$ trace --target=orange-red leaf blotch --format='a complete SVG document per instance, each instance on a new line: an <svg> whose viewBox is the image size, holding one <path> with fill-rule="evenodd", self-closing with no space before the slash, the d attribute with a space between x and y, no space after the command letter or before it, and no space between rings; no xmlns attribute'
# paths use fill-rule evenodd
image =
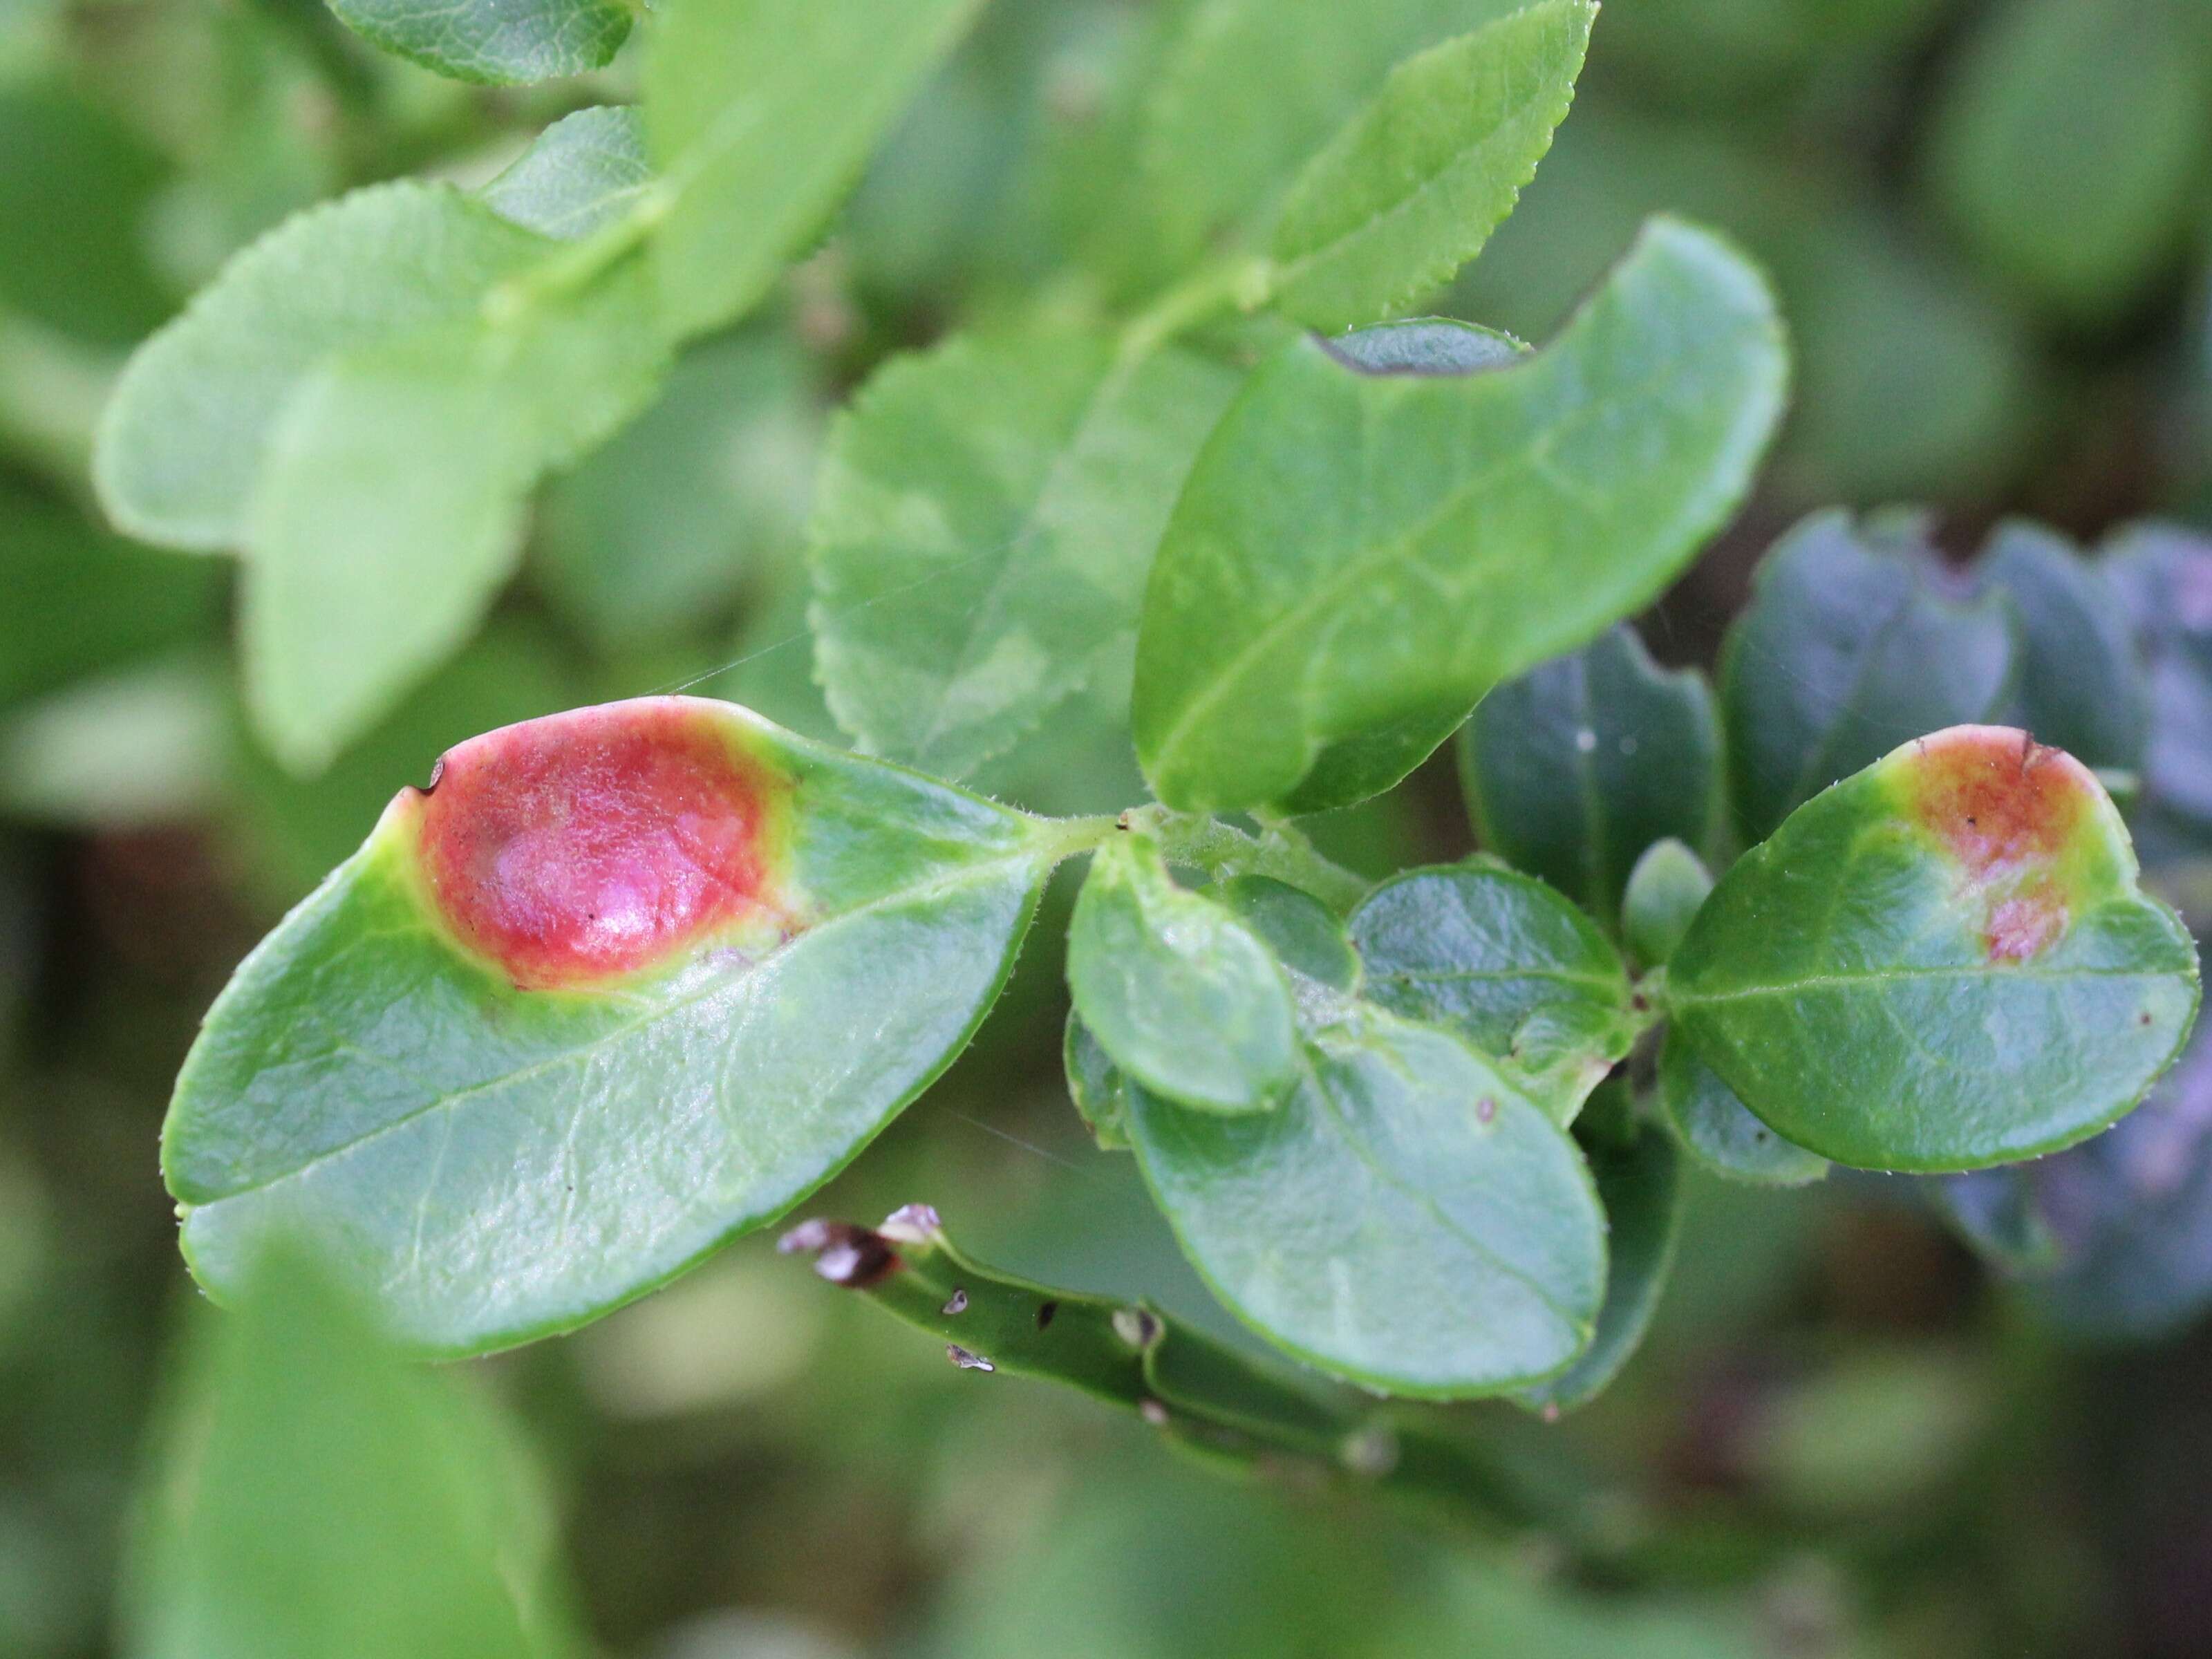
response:
<svg viewBox="0 0 2212 1659"><path fill-rule="evenodd" d="M1979 903L1985 947L1991 962L2020 962L2039 954L2064 933L2072 911L2083 838L2095 835L2095 808L2103 793L2090 771L2063 750L2037 744L2027 732L2002 726L1963 726L1920 739L1896 757L1902 806L1908 817L1941 843L1960 868L1962 896Z"/></svg>
<svg viewBox="0 0 2212 1659"><path fill-rule="evenodd" d="M584 708L501 728L458 745L440 760L428 790L404 792L403 804L417 819L416 852L429 900L461 944L495 963L520 989L577 988L649 969L689 945L748 924L781 928L791 906L781 856L791 779L710 703L668 696Z"/></svg>

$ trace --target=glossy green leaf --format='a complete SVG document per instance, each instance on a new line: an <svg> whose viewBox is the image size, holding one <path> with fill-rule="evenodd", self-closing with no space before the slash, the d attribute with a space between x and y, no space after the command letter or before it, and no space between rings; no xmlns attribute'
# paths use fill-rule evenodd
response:
<svg viewBox="0 0 2212 1659"><path fill-rule="evenodd" d="M1738 827L1746 841L1763 840L1797 805L1912 737L1949 726L1991 718L2001 711L2011 691L2018 660L2011 614L2001 595L1954 599L1938 585L1935 556L1910 522L1858 524L1837 510L1817 514L1798 525L1771 550L1758 569L1751 604L1732 625L1721 657L1720 697L1728 727L1730 790Z"/></svg>
<svg viewBox="0 0 2212 1659"><path fill-rule="evenodd" d="M1097 850L1076 906L1068 936L1067 975L1076 1013L1108 1055L1133 1082L1181 1105L1227 1113L1264 1111L1275 1104L1291 1081L1297 1064L1296 1018L1289 984L1267 945L1224 906L1174 883L1153 841L1140 832L1125 830Z"/></svg>
<svg viewBox="0 0 2212 1659"><path fill-rule="evenodd" d="M1331 328L1369 323L1437 286L1475 255L1528 184L1571 101L1597 7L1590 0L1546 0L1402 62L1389 74L1376 100L1319 152L1300 173L1284 204L1272 241L1273 298L1285 311L1312 326Z"/></svg>
<svg viewBox="0 0 2212 1659"><path fill-rule="evenodd" d="M1265 222L1302 167L1376 97L1391 70L1401 60L1517 10L1522 0L1372 0L1350 6L1335 0L1204 0L1190 9L1150 79L1138 121L1142 208L1122 229L1152 246L1154 280L1171 276L1221 232Z"/></svg>
<svg viewBox="0 0 2212 1659"><path fill-rule="evenodd" d="M1065 832L912 775L798 739L730 705L665 697L574 712L495 732L447 753L428 792L403 789L365 845L252 955L213 1008L182 1073L164 1134L164 1173L185 1212L183 1245L203 1283L228 1295L256 1239L275 1225L307 1230L376 1291L398 1334L428 1351L472 1352L574 1327L663 1281L831 1176L951 1060L996 996Z"/></svg>
<svg viewBox="0 0 2212 1659"><path fill-rule="evenodd" d="M727 629L743 592L754 600L795 562L811 494L820 426L818 370L794 340L785 334L747 331L705 342L680 357L653 406L544 491L538 507L532 568L538 586L568 623L605 651L649 646L712 625ZM804 631L803 614L784 622L782 637ZM736 690L717 681L718 694Z"/></svg>
<svg viewBox="0 0 2212 1659"><path fill-rule="evenodd" d="M1648 847L1670 836L1698 849L1711 846L1720 811L1719 733L1711 692L1696 670L1663 671L1656 665L1633 629L1622 624L1583 647L1486 694L1461 734L1458 756L1463 787L1481 845L1513 865L1542 878L1604 918L1617 914L1632 868Z"/></svg>
<svg viewBox="0 0 2212 1659"><path fill-rule="evenodd" d="M495 211L520 225L560 240L579 240L635 210L653 178L640 112L630 106L594 106L575 112L547 127L526 153L483 188L481 197Z"/></svg>
<svg viewBox="0 0 2212 1659"><path fill-rule="evenodd" d="M2140 764L2150 721L2148 691L2122 604L2099 568L2089 563L2061 536L2032 524L2014 520L2000 526L1974 568L1976 576L2011 599L2021 642L2014 720L2045 744L2064 749L2094 769L2134 769Z"/></svg>
<svg viewBox="0 0 2212 1659"><path fill-rule="evenodd" d="M1831 1168L1827 1160L1790 1142L1755 1116L1687 1042L1670 1032L1662 1048L1657 1096L1661 1113L1678 1139L1706 1169L1727 1179L1761 1185L1795 1186L1821 1179Z"/></svg>
<svg viewBox="0 0 2212 1659"><path fill-rule="evenodd" d="M1074 1010L1071 1009L1064 1030L1063 1063L1072 1100L1101 1150L1126 1151L1130 1146L1125 1125L1129 1082Z"/></svg>
<svg viewBox="0 0 2212 1659"><path fill-rule="evenodd" d="M1547 1412L1571 1410L1584 1405L1609 1386L1632 1358L1650 1328L1672 1267L1682 1209L1679 1162L1673 1141L1659 1129L1631 1126L1632 1139L1624 1145L1604 1139L1585 1142L1585 1149L1607 1219L1607 1277L1604 1297L1590 1344L1567 1370L1516 1396L1521 1404Z"/></svg>
<svg viewBox="0 0 2212 1659"><path fill-rule="evenodd" d="M1654 842L1638 860L1631 872L1622 902L1622 939L1634 960L1647 969L1664 966L1680 944L1697 911L1711 890L1714 880L1702 860L1684 842L1670 838Z"/></svg>
<svg viewBox="0 0 2212 1659"><path fill-rule="evenodd" d="M1133 1090L1126 1123L1148 1183L1195 1267L1226 1306L1261 1336L1325 1372L1393 1393L1450 1398L1492 1393L1535 1381L1565 1366L1589 1340L1606 1279L1603 1221L1588 1171L1571 1138L1459 1038L1358 1003L1309 1035L1301 1080L1274 1111L1235 1116L1190 1110Z"/></svg>
<svg viewBox="0 0 2212 1659"><path fill-rule="evenodd" d="M350 27L379 46L449 76L476 82L520 83L579 74L609 63L629 33L635 13L619 0L460 0L460 3L427 3L425 0L329 0L334 13Z"/></svg>
<svg viewBox="0 0 2212 1659"><path fill-rule="evenodd" d="M465 642L519 560L528 495L540 474L612 430L649 396L665 365L642 267L633 263L573 301L524 307L515 321L349 350L319 366L291 396L269 434L246 520L247 558L242 632L249 707L265 740L295 769L312 773L389 711L410 686Z"/></svg>
<svg viewBox="0 0 2212 1659"><path fill-rule="evenodd" d="M1785 361L1777 317L1759 275L1711 236L1658 220L1555 343L1512 366L1460 375L1362 374L1310 340L1285 347L1254 373L1200 454L1169 526L1148 584L1139 636L1134 715L1139 756L1163 801L1218 811L1273 804L1314 811L1379 793L1443 741L1490 687L1583 640L1654 597L1740 499L1779 414Z"/></svg>
<svg viewBox="0 0 2212 1659"><path fill-rule="evenodd" d="M825 461L811 538L818 668L837 720L875 751L956 778L1011 749L1062 702L1090 685L1126 686L1146 571L1193 457L1237 383L1232 372L1173 348L1135 359L1116 352L1110 339L1073 331L963 336L882 370L836 425Z"/></svg>
<svg viewBox="0 0 2212 1659"><path fill-rule="evenodd" d="M1410 872L1376 888L1349 918L1350 934L1366 968L1365 995L1398 1014L1452 1029L1497 1060L1559 1122L1570 1121L1590 1091L1627 1053L1643 1024L1621 960L1589 918L1541 881L1478 862Z"/></svg>
<svg viewBox="0 0 2212 1659"><path fill-rule="evenodd" d="M871 149L981 8L977 0L675 0L658 27L642 83L649 154L665 175L665 207L652 245L663 307L674 332L692 335L733 319L760 300L787 261L814 237L859 175Z"/></svg>
<svg viewBox="0 0 2212 1659"><path fill-rule="evenodd" d="M1674 1030L1759 1117L1790 1140L1843 1164L1919 1171L1976 1168L2048 1152L2092 1134L2129 1109L2179 1050L2198 1003L2196 951L2178 918L2137 888L2135 855L2116 810L2085 767L2009 728L1966 726L1913 741L1808 803L1723 876L1670 964L1668 995Z"/></svg>
<svg viewBox="0 0 2212 1659"><path fill-rule="evenodd" d="M1314 895L1270 877L1246 873L1206 888L1206 896L1224 907L1261 939L1285 968L1322 988L1347 994L1356 994L1362 985L1363 968L1343 921Z"/></svg>
<svg viewBox="0 0 2212 1659"><path fill-rule="evenodd" d="M2212 54L2203 46L2192 0L2024 0L1993 11L1966 47L1936 112L1929 155L1931 179L1942 204L1994 269L2045 303L2087 322L2109 320L2183 252L2204 177L2212 117Z"/></svg>
<svg viewBox="0 0 2212 1659"><path fill-rule="evenodd" d="M199 1322L198 1342L149 1507L131 1650L164 1659L521 1659L565 1650L541 1624L542 1612L516 1596L540 1571L529 1527L514 1513L517 1455L483 1404L453 1379L403 1364L343 1284L289 1246L262 1251L239 1287L235 1310Z"/></svg>

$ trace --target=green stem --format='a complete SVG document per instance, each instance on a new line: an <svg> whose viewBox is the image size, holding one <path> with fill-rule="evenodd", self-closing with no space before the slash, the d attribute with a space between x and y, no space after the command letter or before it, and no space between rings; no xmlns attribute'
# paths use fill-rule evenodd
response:
<svg viewBox="0 0 2212 1659"><path fill-rule="evenodd" d="M1262 820L1256 837L1208 815L1177 812L1162 806L1147 806L1123 815L1132 828L1144 828L1158 838L1168 860L1199 868L1215 879L1247 873L1267 876L1306 890L1340 913L1348 910L1367 894L1371 883L1319 854L1303 833L1285 821Z"/></svg>
<svg viewBox="0 0 2212 1659"><path fill-rule="evenodd" d="M563 248L562 252L493 289L483 301L486 318L495 325L509 325L541 303L567 297L583 289L644 244L669 211L674 194L663 180L660 187L647 191L623 216Z"/></svg>
<svg viewBox="0 0 2212 1659"><path fill-rule="evenodd" d="M1205 266L1183 281L1168 289L1123 328L1117 355L1125 362L1140 361L1182 332L1229 309L1251 312L1265 303L1272 286L1273 265L1257 256L1239 256Z"/></svg>
<svg viewBox="0 0 2212 1659"><path fill-rule="evenodd" d="M967 1371L1049 1380L1137 1415L1187 1449L1238 1469L1297 1463L1341 1482L1403 1498L1486 1534L1540 1531L1583 1561L1620 1563L1647 1530L1632 1502L1594 1486L1532 1419L1486 1419L1480 1434L1464 1413L1431 1405L1382 1405L1346 1389L1268 1365L1145 1304L1053 1289L981 1265L957 1250L927 1205L901 1209L876 1230L814 1219L786 1233L779 1249L810 1254L824 1279L858 1291L896 1317L946 1343L948 1360Z"/></svg>

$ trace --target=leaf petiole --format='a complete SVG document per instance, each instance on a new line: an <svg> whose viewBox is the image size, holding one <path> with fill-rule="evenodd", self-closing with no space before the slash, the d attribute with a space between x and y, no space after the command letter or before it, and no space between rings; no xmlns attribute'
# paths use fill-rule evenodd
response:
<svg viewBox="0 0 2212 1659"><path fill-rule="evenodd" d="M1176 811L1162 805L1150 805L1124 814L1121 821L1127 828L1146 830L1158 839L1168 860L1196 867L1216 879L1246 874L1267 875L1308 891L1340 913L1349 909L1366 894L1371 883L1323 856L1303 833L1284 819L1259 819L1259 834L1251 835L1207 814Z"/></svg>

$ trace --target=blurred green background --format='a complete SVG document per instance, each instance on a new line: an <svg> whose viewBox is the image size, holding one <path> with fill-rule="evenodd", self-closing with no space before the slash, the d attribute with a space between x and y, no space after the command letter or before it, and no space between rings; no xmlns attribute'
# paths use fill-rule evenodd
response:
<svg viewBox="0 0 2212 1659"><path fill-rule="evenodd" d="M760 319L690 352L658 408L544 495L525 574L480 638L320 780L289 778L246 736L229 666L227 562L138 549L100 527L84 475L92 422L124 355L237 248L295 209L352 185L410 171L480 182L568 108L623 98L635 67L519 93L463 88L374 53L307 0L0 0L0 1655L131 1652L132 1537L179 1334L205 1318L179 1265L154 1148L167 1087L202 1010L246 949L453 740L515 718L686 681L826 736L803 632L802 522L823 416L878 362L962 322L1114 287L1112 131L1169 8L1127 0L1002 0L892 138L836 233ZM1139 1426L1039 1386L975 1373L756 1240L588 1332L459 1370L520 1427L583 1622L605 1652L672 1659L1259 1656L2194 1656L2212 1650L2212 1345L2193 1313L2212 1293L2212 1206L2160 1212L2178 1293L2155 1341L2089 1345L1974 1261L1909 1187L1871 1177L1777 1195L1700 1183L1655 1335L1611 1395L1543 1434L1549 1452L1607 1471L1662 1518L1634 1571L1589 1575L1537 1540L1487 1541L1286 1480L1231 1481L1180 1462ZM2030 512L2087 539L2141 516L2212 525L2212 7L2201 0L1607 0L1575 110L1519 212L1438 307L1541 339L1651 210L1671 209L1732 230L1776 275L1800 351L1795 412L1759 500L1647 627L1672 659L1708 653L1759 550L1809 506L1926 501L1957 551L2005 513ZM1049 916L981 1044L811 1210L865 1219L926 1198L978 1256L1053 1283L1143 1294L1221 1328L1122 1160L1091 1151L1058 1079L1059 967ZM1448 773L1325 827L1338 855L1377 871L1469 845ZM1113 732L991 787L1048 810L1133 799L1127 744Z"/></svg>

